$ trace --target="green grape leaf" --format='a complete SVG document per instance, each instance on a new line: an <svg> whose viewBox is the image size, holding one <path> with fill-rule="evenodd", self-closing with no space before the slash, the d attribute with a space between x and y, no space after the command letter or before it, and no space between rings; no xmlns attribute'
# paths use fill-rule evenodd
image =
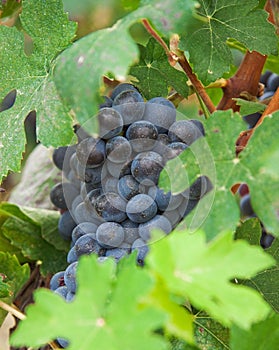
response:
<svg viewBox="0 0 279 350"><path fill-rule="evenodd" d="M190 59L199 78L206 84L214 81L230 69L230 64L232 64L232 55L226 42L230 37L242 43L250 52L254 50L267 55L277 53L277 46L278 40L275 34L275 29L273 25L267 21L268 14L263 10L255 8L258 4L258 0L250 0L244 2L240 0L233 0L228 3L226 0L216 0L212 1L206 0L200 0L196 10L195 20L188 22L188 29L181 39L181 49L190 51Z"/></svg>
<svg viewBox="0 0 279 350"><path fill-rule="evenodd" d="M264 253L261 248L252 246L245 241L234 241L232 232L226 232L221 234L208 244L206 244L205 235L202 231L198 231L194 234L189 234L189 231L174 231L172 234L150 246L150 252L146 259L148 267L155 271L158 276L164 280L171 293L187 298L194 307L204 310L212 317L223 325L228 326L235 324L242 328L248 329L253 323L265 318L270 311L270 307L255 290L232 282L234 278L248 278L253 276L258 272L273 265L275 260L269 255Z"/></svg>
<svg viewBox="0 0 279 350"><path fill-rule="evenodd" d="M160 335L156 335L152 332L161 327L166 318L165 314L150 306L146 306L142 304L145 296L149 293L154 283L149 275L143 269L139 269L131 259L127 259L127 263L116 272L115 262L110 259L102 263L98 262L95 255L82 256L77 267L77 282L78 288L75 298L72 303L67 303L58 295L44 289L38 290L34 293L35 304L29 306L26 311L27 319L21 322L11 338L11 343L15 346L39 346L58 337L66 338L70 343L68 349L86 349L98 347L98 349L123 349L148 350L167 349L167 343Z"/></svg>
<svg viewBox="0 0 279 350"><path fill-rule="evenodd" d="M0 274L5 275L4 283L8 290L8 296L3 298L0 294L1 301L2 300L8 304L12 303L16 296L19 291L22 287L28 280L30 274L30 270L28 264L20 265L15 255L11 255L11 254L0 251ZM0 308L0 325L5 318L6 312ZM1 278L0 276L0 290L1 288Z"/></svg>
<svg viewBox="0 0 279 350"><path fill-rule="evenodd" d="M253 349L262 350L274 350L278 349L279 339L279 314L274 314L262 321L252 326L250 330L244 330L237 327L233 326L231 332L231 340L230 344L231 346L231 350L255 350Z"/></svg>
<svg viewBox="0 0 279 350"><path fill-rule="evenodd" d="M142 1L142 6L129 14L117 22L112 28L103 29L88 35L79 40L66 50L58 57L54 72L54 79L59 92L66 104L70 106L80 124L84 124L89 119L95 115L101 102L100 93L102 90L102 77L108 73L112 74L121 80L125 79L131 65L137 61L139 52L136 44L132 39L130 35L129 29L131 25L143 18L147 18L154 22L159 30L168 37L171 31L176 32L180 26L188 17L192 16L192 10L194 7L194 2L187 2L179 0L169 1ZM174 70L171 66L167 71ZM78 82L78 90L76 87Z"/></svg>
<svg viewBox="0 0 279 350"><path fill-rule="evenodd" d="M69 243L64 241L60 236L57 228L59 216L59 213L41 209L21 208L13 204L7 203L1 203L0 208L0 217L3 221L0 230L0 238L10 245L12 249L19 250L25 258L36 261L38 260L42 262L41 271L45 276L48 272L53 273L66 267L66 258L69 247Z"/></svg>
<svg viewBox="0 0 279 350"><path fill-rule="evenodd" d="M252 278L241 282L245 285L251 287L255 289L261 293L265 299L278 314L279 310L279 293L278 289L279 269L279 244L278 238L273 241L272 246L265 250L265 251L271 255L276 261L276 266L270 268L262 271ZM259 245L260 239L262 234L262 230L258 219L250 219L245 222L236 232L236 237L239 238L246 239L250 244ZM248 230L250 226L251 230Z"/></svg>
<svg viewBox="0 0 279 350"><path fill-rule="evenodd" d="M140 55L140 60L136 65L132 66L129 73L137 79L134 83L139 89L146 99L150 99L159 96L168 96L168 87L171 86L182 96L187 97L188 95L187 76L182 72L170 66L168 59L164 50L152 37L146 47L139 45Z"/></svg>
<svg viewBox="0 0 279 350"><path fill-rule="evenodd" d="M252 114L257 112L261 112L261 113L265 110L266 106L267 105L261 104L263 103L248 101L240 98L236 98L233 100L235 100L237 105L240 106L240 111L241 115L247 115Z"/></svg>
<svg viewBox="0 0 279 350"><path fill-rule="evenodd" d="M0 149L0 180L10 170L19 172L22 155L26 141L24 127L24 120L30 111L35 110L37 117L37 124L38 138L45 146L57 146L70 144L74 136L71 117L67 106L63 105L52 79L52 62L59 52L69 45L75 34L76 24L67 20L67 16L63 12L62 0L52 0L48 1L38 0L27 0L22 3L23 7L20 17L23 29L32 38L33 50L27 56L24 50L24 34L14 27L0 26L0 43L1 47L0 64L0 98L4 98L11 90L16 90L16 98L12 107L1 112L0 125L1 132Z"/></svg>

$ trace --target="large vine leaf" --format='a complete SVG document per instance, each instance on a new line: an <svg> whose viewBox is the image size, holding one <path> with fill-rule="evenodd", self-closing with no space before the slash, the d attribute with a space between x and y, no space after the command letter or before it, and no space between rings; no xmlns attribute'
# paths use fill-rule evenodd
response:
<svg viewBox="0 0 279 350"><path fill-rule="evenodd" d="M163 337L152 333L162 325L166 318L164 313L156 310L151 307L139 307L140 303L151 290L153 282L149 275L129 260L116 275L114 260L108 260L100 264L95 255L81 257L79 261L77 275L78 290L74 302L66 303L61 297L49 291L41 289L35 292L35 305L31 305L27 310L27 319L20 323L18 328L11 337L11 343L15 346L39 346L57 337L63 337L69 340L70 344L68 349L88 349L97 347L101 350L106 349L131 349L148 350L167 349L167 344ZM114 282L117 277L117 283Z"/></svg>
<svg viewBox="0 0 279 350"><path fill-rule="evenodd" d="M30 271L28 264L20 265L16 256L8 253L0 251L0 274L2 275L2 279L0 275L0 291L1 289L1 283L4 283L8 293L8 295L4 297L0 295L1 300L9 304L15 299L16 295L24 284L26 283L29 277ZM0 308L0 326L5 317L6 312Z"/></svg>
<svg viewBox="0 0 279 350"><path fill-rule="evenodd" d="M74 136L72 128L72 119L68 112L68 108L62 103L52 79L52 62L59 52L66 48L72 40L75 34L76 26L74 22L70 22L63 11L62 0L52 0L48 1L40 0L24 0L23 9L20 17L23 29L31 38L33 43L33 52L27 56L24 50L24 33L13 27L0 26L0 43L1 47L0 60L0 98L4 98L11 90L16 90L16 97L14 105L0 114L0 127L1 131L0 148L0 180L6 175L9 170L19 171L22 154L25 144L24 120L31 110L36 110L37 120L38 139L47 146L57 146L69 144Z"/></svg>
<svg viewBox="0 0 279 350"><path fill-rule="evenodd" d="M275 260L260 248L251 246L245 241L233 241L233 236L231 232L221 234L208 244L206 244L204 232L199 231L192 235L187 232L174 231L171 235L151 245L151 252L147 257L147 265L163 279L171 293L187 298L194 307L204 310L213 318L226 326L234 324L247 330L251 324L265 318L270 311L270 307L255 290L231 282L235 278L248 278L253 276L258 272L273 265Z"/></svg>
<svg viewBox="0 0 279 350"><path fill-rule="evenodd" d="M140 61L130 69L130 74L137 79L134 83L140 90L144 97L148 99L159 96L167 96L169 91L168 87L172 86L180 94L187 98L188 94L187 76L182 72L170 66L168 59L164 50L152 37L146 46L146 47L139 45L140 53Z"/></svg>
<svg viewBox="0 0 279 350"><path fill-rule="evenodd" d="M235 39L245 46L250 51L254 50L267 55L277 53L277 44L278 40L275 34L275 28L267 20L268 14L263 10L257 9L258 1L254 0L245 1L237 0L228 1L224 0L199 0L199 6L197 6L195 20L189 22L186 35L181 37L181 48L190 52L190 59L199 78L206 84L211 82L222 76L224 72L228 72L232 61L232 55L229 48L226 43L229 38Z"/></svg>
<svg viewBox="0 0 279 350"><path fill-rule="evenodd" d="M129 32L131 25L143 18L148 18L154 22L159 30L168 37L171 32L176 32L185 21L192 15L192 11L195 3L183 0L169 1L143 1L141 7L120 20L113 26L90 34L74 43L71 47L64 51L58 58L54 73L55 82L61 95L66 102L74 111L79 122L83 124L96 113L98 106L101 101L100 96L103 75L110 73L115 75L118 79L123 80L127 74L130 66L135 63L138 57L138 48L136 44L132 39Z"/></svg>

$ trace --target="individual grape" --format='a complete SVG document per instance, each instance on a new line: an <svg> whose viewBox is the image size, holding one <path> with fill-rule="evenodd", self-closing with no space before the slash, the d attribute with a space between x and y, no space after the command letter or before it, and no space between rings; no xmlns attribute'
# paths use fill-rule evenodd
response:
<svg viewBox="0 0 279 350"><path fill-rule="evenodd" d="M132 90L138 92L137 88L133 85L129 83L123 83L119 84L112 90L110 98L113 100L115 99L115 97L124 91L130 91Z"/></svg>
<svg viewBox="0 0 279 350"><path fill-rule="evenodd" d="M54 293L60 295L63 299L67 299L66 298L68 292L68 288L65 286L62 286L58 287L55 291L54 289Z"/></svg>
<svg viewBox="0 0 279 350"><path fill-rule="evenodd" d="M60 209L64 209L71 208L72 203L75 198L79 194L78 191L72 184L68 183L57 183L52 189L50 193L50 198L52 202L56 207Z"/></svg>
<svg viewBox="0 0 279 350"><path fill-rule="evenodd" d="M70 292L76 293L76 270L78 261L74 262L67 267L65 271L64 278L65 284Z"/></svg>
<svg viewBox="0 0 279 350"><path fill-rule="evenodd" d="M241 198L240 203L239 203L242 216L247 217L254 216L255 214L251 204L251 200L250 195L249 193Z"/></svg>
<svg viewBox="0 0 279 350"><path fill-rule="evenodd" d="M97 233L95 234L85 234L78 238L74 246L75 251L78 258L83 255L88 255L94 253L100 256L105 254L105 250L103 248L96 239L97 237ZM97 231L98 233L98 228Z"/></svg>
<svg viewBox="0 0 279 350"><path fill-rule="evenodd" d="M141 223L145 222L149 220L155 216L157 212L157 206L154 200L149 196L145 194L138 194L130 199L127 205L126 209L128 218L132 221L137 223Z"/></svg>
<svg viewBox="0 0 279 350"><path fill-rule="evenodd" d="M191 122L187 120L181 120L174 122L170 127L168 133L169 138L171 142L183 142L187 144L187 145L191 145L195 140L201 136L201 134L198 128Z"/></svg>
<svg viewBox="0 0 279 350"><path fill-rule="evenodd" d="M106 145L106 151L107 157L111 162L118 163L122 163L127 161L130 157L132 153L132 148L130 143L125 137L121 136L117 136L115 137L114 137L109 140L108 141Z"/></svg>
<svg viewBox="0 0 279 350"><path fill-rule="evenodd" d="M114 98L113 104L113 108L114 108L118 111L119 111L122 116L125 125L128 125L133 123L134 122L142 119L144 112L145 106L143 98L139 92L134 90L129 90L127 91L123 91Z"/></svg>
<svg viewBox="0 0 279 350"><path fill-rule="evenodd" d="M65 211L59 218L58 227L59 232L63 239L67 240L71 239L71 235L72 231L76 225L76 223L73 218L70 212L69 211Z"/></svg>
<svg viewBox="0 0 279 350"><path fill-rule="evenodd" d="M143 266L144 264L144 260L149 250L149 249L145 242L140 238L133 243L132 248L132 252L135 250L137 250L137 261L138 265Z"/></svg>
<svg viewBox="0 0 279 350"><path fill-rule="evenodd" d="M99 226L97 230L96 235L97 240L100 245L101 246L108 249L115 248L120 246L124 240L124 231L123 227L119 224L115 222L105 222Z"/></svg>
<svg viewBox="0 0 279 350"><path fill-rule="evenodd" d="M136 156L132 162L131 167L131 172L134 178L140 183L146 185L150 185L157 184L159 179L160 173L163 168L163 158L158 153L151 151L140 153Z"/></svg>
<svg viewBox="0 0 279 350"><path fill-rule="evenodd" d="M190 199L199 199L201 198L213 188L213 186L210 180L207 176L201 176L196 179L196 180L188 189L183 192L183 196Z"/></svg>
<svg viewBox="0 0 279 350"><path fill-rule="evenodd" d="M66 173L68 173L70 171L69 160L71 157L76 151L76 146L64 146L58 148L53 151L52 158L54 164L58 169L62 170Z"/></svg>
<svg viewBox="0 0 279 350"><path fill-rule="evenodd" d="M126 201L121 197L117 194L112 192L108 192L108 193L101 194L96 200L94 206L96 211L98 215L106 221L110 221L121 222L125 220L127 218L126 213Z"/></svg>
<svg viewBox="0 0 279 350"><path fill-rule="evenodd" d="M76 226L72 232L72 241L74 244L77 240L77 239L86 234L95 234L98 227L99 226L91 222L83 222Z"/></svg>
<svg viewBox="0 0 279 350"><path fill-rule="evenodd" d="M136 181L132 175L125 175L127 176L123 176L118 182L118 192L124 199L129 200L134 196L140 193L140 184Z"/></svg>
<svg viewBox="0 0 279 350"><path fill-rule="evenodd" d="M122 132L123 124L123 120L121 114L116 110L112 108L107 107L103 107L105 108L100 109L98 113L97 117L99 124L99 133L100 137L107 140L115 136L120 134Z"/></svg>
<svg viewBox="0 0 279 350"><path fill-rule="evenodd" d="M158 131L154 124L150 122L146 121L138 121L136 122L135 122L129 126L126 132L126 136L127 138L130 142L134 151L137 152L142 152L147 151L152 149L158 137Z"/></svg>
<svg viewBox="0 0 279 350"><path fill-rule="evenodd" d="M64 275L65 271L60 271L56 273L55 273L52 277L50 281L50 289L54 291L55 290L59 287L64 286L65 284L64 279Z"/></svg>
<svg viewBox="0 0 279 350"><path fill-rule="evenodd" d="M189 146L182 142L171 142L173 143L169 143L166 147L165 158L166 160L170 160L178 156Z"/></svg>
<svg viewBox="0 0 279 350"><path fill-rule="evenodd" d="M279 86L279 75L275 74L277 73L272 73L267 80L266 87L267 90L269 91L273 91L275 92Z"/></svg>
<svg viewBox="0 0 279 350"><path fill-rule="evenodd" d="M170 222L165 216L161 215L157 215L147 222L141 224L140 223L138 228L140 237L146 242L151 238L151 231L155 229L159 229L163 231L165 234L169 234L172 230L172 226Z"/></svg>
<svg viewBox="0 0 279 350"><path fill-rule="evenodd" d="M129 219L127 219L121 223L122 228L123 226L124 232L124 242L128 243L129 244L133 244L134 241L139 238L138 228L139 224L134 222Z"/></svg>
<svg viewBox="0 0 279 350"><path fill-rule="evenodd" d="M262 232L262 234L260 242L261 246L265 249L270 248L275 238L274 236L268 233L264 232Z"/></svg>
<svg viewBox="0 0 279 350"><path fill-rule="evenodd" d="M92 168L100 166L105 160L106 153L105 148L105 142L102 140L98 138L89 137L81 141L78 145L76 150L76 154L79 161L84 167L92 167Z"/></svg>
<svg viewBox="0 0 279 350"><path fill-rule="evenodd" d="M157 128L159 133L167 132L171 125L175 122L176 118L176 111L175 107L172 102L162 97L156 97L151 99L146 103L144 116L143 119L148 121L154 124Z"/></svg>
<svg viewBox="0 0 279 350"><path fill-rule="evenodd" d="M75 250L75 249L74 245L69 251L67 255L67 260L68 264L70 264L78 260L78 257Z"/></svg>

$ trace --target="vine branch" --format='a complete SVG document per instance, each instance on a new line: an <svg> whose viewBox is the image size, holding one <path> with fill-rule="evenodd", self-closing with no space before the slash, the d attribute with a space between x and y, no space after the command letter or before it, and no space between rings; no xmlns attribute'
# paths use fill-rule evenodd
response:
<svg viewBox="0 0 279 350"><path fill-rule="evenodd" d="M204 87L195 74L194 74L190 65L184 54L181 52L174 52L169 49L167 45L164 41L151 25L147 19L142 19L143 25L148 32L162 47L166 53L169 61L172 66L178 62L181 67L184 71L190 80L196 92L200 97L206 107L210 113L213 113L216 109L213 103L207 93Z"/></svg>

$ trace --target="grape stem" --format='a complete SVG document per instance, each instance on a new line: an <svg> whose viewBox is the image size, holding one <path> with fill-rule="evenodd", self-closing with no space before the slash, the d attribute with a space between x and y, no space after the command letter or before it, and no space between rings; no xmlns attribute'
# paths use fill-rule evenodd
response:
<svg viewBox="0 0 279 350"><path fill-rule="evenodd" d="M193 72L191 67L183 52L178 50L174 52L169 49L167 45L164 41L151 25L147 19L142 19L143 25L148 32L163 48L168 58L170 64L173 66L178 62L190 80L197 94L199 95L209 112L212 113L216 110L215 106L206 92L204 87L197 77Z"/></svg>

